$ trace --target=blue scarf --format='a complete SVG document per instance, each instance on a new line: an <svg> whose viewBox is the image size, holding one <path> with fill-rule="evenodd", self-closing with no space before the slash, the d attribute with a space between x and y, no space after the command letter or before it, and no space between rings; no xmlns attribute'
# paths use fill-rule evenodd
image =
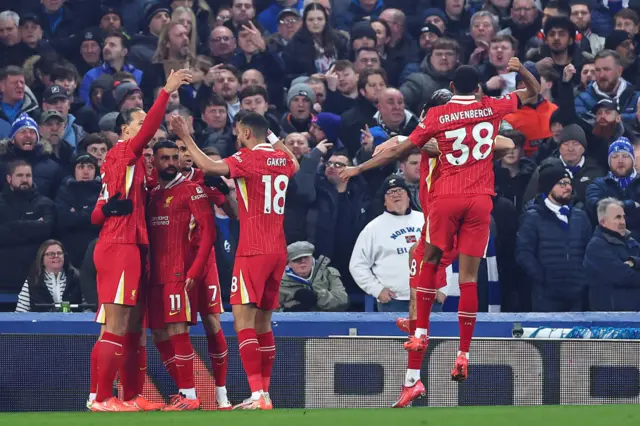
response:
<svg viewBox="0 0 640 426"><path fill-rule="evenodd" d="M626 190L628 186L637 176L637 173L634 168L631 174L631 175L624 177L619 177L613 174L610 170L607 176L607 177L613 179L618 185L621 189Z"/></svg>

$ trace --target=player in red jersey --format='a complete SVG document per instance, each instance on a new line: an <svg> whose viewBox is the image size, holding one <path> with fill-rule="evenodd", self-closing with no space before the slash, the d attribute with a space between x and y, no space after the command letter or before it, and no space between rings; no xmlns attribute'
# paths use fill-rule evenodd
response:
<svg viewBox="0 0 640 426"><path fill-rule="evenodd" d="M222 304L215 249L213 246L205 269L204 278L198 282L198 308L207 338L208 350L215 382L217 410L230 410L232 406L227 397L226 382L226 377L228 365L228 346L220 322L220 314L224 312ZM209 198L210 203L223 209L229 217L237 218L237 202L231 197L229 188L220 176L207 176L199 169L193 168L193 161L183 140L177 138L176 142L180 155L180 170L186 179L194 182L203 187ZM194 248L199 246L200 232L197 232L193 241ZM214 242L216 237L215 225L212 230Z"/></svg>
<svg viewBox="0 0 640 426"><path fill-rule="evenodd" d="M518 108L521 103L536 101L540 90L539 83L520 63L516 57L509 60L509 70L518 72L522 76L527 88L497 99L488 97L475 98L479 87L479 74L475 68L463 65L457 69L451 86L454 96L448 104L431 108L415 130L406 141L385 151L362 165L341 171L344 179L366 170L385 164L410 149L411 145L423 147L432 137L437 140L440 153L435 175L426 176L429 201L429 208L425 222L426 234L425 254L421 269L416 301L417 315L416 331L405 345L406 350L425 350L428 340L429 315L437 292L436 272L443 252L451 250L456 236L458 240L460 279L459 321L461 333L460 348L451 377L458 382L467 378L469 347L474 326L477 307L477 277L480 260L484 256L489 237L489 228L492 205L491 197L494 193L493 167L492 163L495 140L502 117Z"/></svg>
<svg viewBox="0 0 640 426"><path fill-rule="evenodd" d="M95 400L91 405L92 411L138 411L142 409L158 409L157 405L151 405L137 394L139 387L139 355L141 347L141 317L138 302L143 299L138 295L142 289L140 285L148 243L145 213L146 205L145 167L142 152L159 127L164 115L170 93L191 81L191 74L187 69L171 73L148 115L140 109L123 110L119 115L116 124L120 128L123 140L109 151L101 168L103 184L102 191L92 215L92 223L103 224L95 247L94 260L97 272L98 297L100 305L96 321L104 323L104 329L91 355L96 364L98 380ZM125 404L112 396L112 386L118 369L123 385Z"/></svg>
<svg viewBox="0 0 640 426"><path fill-rule="evenodd" d="M162 141L154 145L154 166L157 171L159 184L151 191L148 210L151 269L151 286L147 294L149 326L159 340L165 330L174 350L179 392L163 410L170 411L197 410L200 405L195 389L193 365L194 353L189 337L188 326L197 323L197 308L198 284L204 276L204 270L213 245L213 214L207 195L201 186L188 180L178 171L179 153L177 145L170 141ZM194 257L193 238L199 228L199 244Z"/></svg>
<svg viewBox="0 0 640 426"><path fill-rule="evenodd" d="M251 397L233 408L242 409L272 409L272 404L268 392L272 368L275 357L275 345L271 324L272 311L278 307L280 281L286 264L286 245L283 228L283 218L287 187L290 177L300 168L295 157L279 139L273 146L265 142L268 130L268 123L260 114L248 113L237 124L239 151L232 156L221 161L213 161L200 151L190 138L186 142L195 163L207 174L231 177L235 179L239 199L240 239L235 261L231 289L231 299L241 358L252 393Z"/></svg>

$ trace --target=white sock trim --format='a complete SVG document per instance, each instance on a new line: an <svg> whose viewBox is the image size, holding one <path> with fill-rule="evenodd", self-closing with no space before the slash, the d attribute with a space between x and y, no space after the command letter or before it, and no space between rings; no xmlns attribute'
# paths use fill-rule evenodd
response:
<svg viewBox="0 0 640 426"><path fill-rule="evenodd" d="M407 387L411 387L415 385L420 379L420 370L416 369L407 369L405 377L404 386Z"/></svg>

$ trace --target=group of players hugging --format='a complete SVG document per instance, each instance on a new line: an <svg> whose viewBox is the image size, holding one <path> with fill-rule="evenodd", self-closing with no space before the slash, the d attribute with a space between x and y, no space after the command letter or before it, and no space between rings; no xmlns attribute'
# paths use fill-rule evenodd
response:
<svg viewBox="0 0 640 426"><path fill-rule="evenodd" d="M183 143L198 168L186 173L179 171L180 153L175 141L158 141L153 147L153 173L147 177L142 153L161 124L170 94L192 81L189 70L173 71L147 115L142 109L122 110L116 122L122 138L108 153L101 169L103 188L92 215L92 223L102 226L94 253L100 307L95 321L102 324L100 336L91 353L91 388L87 406L93 411L178 411L199 409L193 370L194 351L189 338L189 326L195 324L198 311L205 327L215 384L217 409L272 410L269 388L276 350L270 315L278 306L280 281L286 265L286 243L282 226L288 181L300 169L296 158L268 128L268 122L259 114L247 113L236 123L238 151L233 156L215 161L202 152L191 138L186 121L178 115L169 119L169 130ZM420 242L412 248L410 258L411 305L409 318L396 321L399 327L410 334L404 346L408 353L408 368L400 396L392 407L406 407L426 392L419 375L429 337L429 317L438 289L444 285L440 271L459 257L460 296L459 307L460 344L451 377L458 382L468 377L469 350L476 319L478 267L488 245L494 181L492 162L495 154L513 148L513 141L497 134L502 118L525 104L537 102L540 85L515 57L509 61L509 69L521 75L525 88L496 99L479 94L480 76L475 68L463 65L456 70L450 91L437 91L426 107L416 130L409 137L394 137L377 147L372 160L339 171L343 180L400 159L415 146L422 147L420 201L426 218ZM225 203L224 184L214 175L236 180L240 237L233 272L230 298L242 364L248 380L252 396L232 407L225 388L227 345L219 322L222 306L214 250L215 230L212 203L219 206ZM165 406L141 397L146 373L146 329L150 329L153 340L166 368L180 390ZM122 399L113 396L113 382L118 374L122 385Z"/></svg>

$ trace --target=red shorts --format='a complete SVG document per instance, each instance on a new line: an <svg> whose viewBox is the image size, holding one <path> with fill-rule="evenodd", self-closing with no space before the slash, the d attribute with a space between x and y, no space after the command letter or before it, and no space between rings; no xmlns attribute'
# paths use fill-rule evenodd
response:
<svg viewBox="0 0 640 426"><path fill-rule="evenodd" d="M102 244L98 241L94 251L94 262L97 274L98 311L96 317L96 322L104 324L106 320L103 304L116 304L128 306L136 306L138 302L142 288L141 284L143 276L143 265L146 265L146 249L134 244L112 244L108 243Z"/></svg>
<svg viewBox="0 0 640 426"><path fill-rule="evenodd" d="M147 313L149 329L164 329L166 324L175 323L187 323L191 325L197 324L197 312L192 308L197 306L198 292L198 284L188 292L185 289L185 284L182 280L161 285L150 287L147 296Z"/></svg>
<svg viewBox="0 0 640 426"><path fill-rule="evenodd" d="M219 278L215 256L212 252L205 269L204 280L198 284L199 295L198 296L198 310L202 318L203 316L210 314L219 314L224 312L222 304L219 283Z"/></svg>
<svg viewBox="0 0 640 426"><path fill-rule="evenodd" d="M258 308L269 311L277 309L279 305L279 293L280 285L287 262L287 256L284 252L283 254L270 254L247 256L237 256L235 260L231 288L230 302L235 305L248 304L256 304Z"/></svg>
<svg viewBox="0 0 640 426"><path fill-rule="evenodd" d="M485 258L489 240L491 216L493 203L489 194L463 198L438 198L431 201L425 227L426 231L426 242L440 249L444 252L450 252L455 246L455 238L457 234L457 249L460 253L473 257Z"/></svg>
<svg viewBox="0 0 640 426"><path fill-rule="evenodd" d="M426 227L423 227L420 239L413 253L410 265L410 278L409 282L410 288L417 288L419 284L419 277L425 250L425 235ZM436 277L437 289L447 286L446 273L446 269L458 258L458 252L456 246L456 241L454 241L454 247L452 250L445 252L441 258L438 268Z"/></svg>

